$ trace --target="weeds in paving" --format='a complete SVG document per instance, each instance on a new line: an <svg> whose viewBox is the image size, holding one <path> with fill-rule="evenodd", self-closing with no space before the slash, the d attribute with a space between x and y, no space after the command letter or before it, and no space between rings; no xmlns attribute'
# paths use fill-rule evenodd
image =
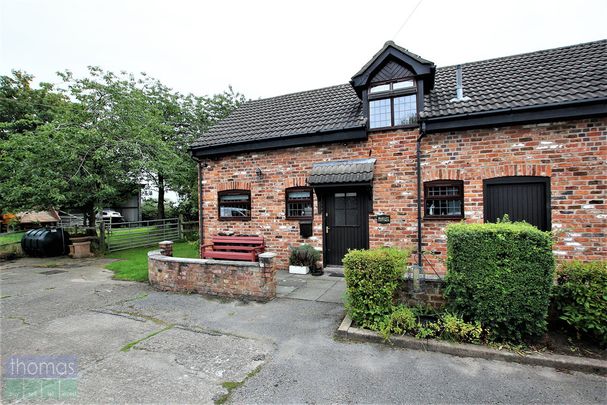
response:
<svg viewBox="0 0 607 405"><path fill-rule="evenodd" d="M173 325L169 325L164 328L157 331L151 333L142 338L136 340L128 343L119 350L122 352L127 352L133 347L139 343L148 339L165 331L169 330L173 328Z"/></svg>
<svg viewBox="0 0 607 405"><path fill-rule="evenodd" d="M124 303L129 302L130 302L147 299L146 298L150 295L147 293L142 293L144 292L137 294L135 297L125 300Z"/></svg>
<svg viewBox="0 0 607 405"><path fill-rule="evenodd" d="M250 372L245 376L244 380L240 381L228 381L221 383L222 387L229 391L225 394L224 394L219 397L213 402L217 405L224 404L229 398L234 390L242 386L248 379L253 377L261 371L261 365Z"/></svg>
<svg viewBox="0 0 607 405"><path fill-rule="evenodd" d="M29 326L30 324L26 319L25 317L15 316L8 316L8 319L19 320L21 321L23 325L25 325Z"/></svg>
<svg viewBox="0 0 607 405"><path fill-rule="evenodd" d="M10 298L12 296L10 295L4 295L0 297L0 299Z"/></svg>

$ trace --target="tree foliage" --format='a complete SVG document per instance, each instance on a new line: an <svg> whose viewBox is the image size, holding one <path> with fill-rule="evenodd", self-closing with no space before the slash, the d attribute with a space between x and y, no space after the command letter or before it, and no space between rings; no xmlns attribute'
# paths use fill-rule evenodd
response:
<svg viewBox="0 0 607 405"><path fill-rule="evenodd" d="M48 83L41 83L39 88L32 88L33 76L22 71L14 70L11 76L0 76L0 140L7 138L9 133L21 133L34 130L39 126L53 120L57 112L68 102L63 95L55 91L52 85Z"/></svg>
<svg viewBox="0 0 607 405"><path fill-rule="evenodd" d="M192 141L215 122L228 114L244 100L243 96L230 90L222 94L211 97L184 96L145 74L137 76L122 72L117 74L91 66L86 77L77 77L67 71L58 74L62 82L57 89L46 83L35 89L31 85L33 77L23 72L13 72L13 77L2 76L0 80L0 137L0 210L7 211L69 207L84 209L90 224L94 223L96 210L119 201L127 193L139 188L141 183L151 183L164 193L165 186L179 193L188 206L196 206L189 201L196 186L196 169L187 149ZM158 215L163 216L164 205Z"/></svg>

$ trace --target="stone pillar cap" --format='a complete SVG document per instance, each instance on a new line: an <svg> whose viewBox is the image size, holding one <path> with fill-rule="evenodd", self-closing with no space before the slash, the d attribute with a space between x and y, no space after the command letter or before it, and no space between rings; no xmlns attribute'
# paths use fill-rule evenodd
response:
<svg viewBox="0 0 607 405"><path fill-rule="evenodd" d="M259 254L258 257L266 259L270 259L275 257L278 254L271 252L266 252Z"/></svg>
<svg viewBox="0 0 607 405"><path fill-rule="evenodd" d="M173 244L173 241L162 241L160 242L158 243L160 244Z"/></svg>

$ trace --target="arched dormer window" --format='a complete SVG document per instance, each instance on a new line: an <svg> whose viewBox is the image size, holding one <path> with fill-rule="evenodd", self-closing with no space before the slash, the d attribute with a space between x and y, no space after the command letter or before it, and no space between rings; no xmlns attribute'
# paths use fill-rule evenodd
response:
<svg viewBox="0 0 607 405"><path fill-rule="evenodd" d="M401 80L386 83L376 84L370 87L368 91L369 109L369 128L372 129L413 125L417 124L417 90L414 80Z"/></svg>

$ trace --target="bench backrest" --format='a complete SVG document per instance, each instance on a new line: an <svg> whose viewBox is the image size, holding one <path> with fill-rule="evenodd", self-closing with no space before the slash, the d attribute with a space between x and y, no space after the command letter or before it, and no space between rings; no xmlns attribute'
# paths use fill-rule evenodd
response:
<svg viewBox="0 0 607 405"><path fill-rule="evenodd" d="M214 245L232 245L253 246L257 246L264 247L264 237L248 236L215 236L211 238Z"/></svg>

